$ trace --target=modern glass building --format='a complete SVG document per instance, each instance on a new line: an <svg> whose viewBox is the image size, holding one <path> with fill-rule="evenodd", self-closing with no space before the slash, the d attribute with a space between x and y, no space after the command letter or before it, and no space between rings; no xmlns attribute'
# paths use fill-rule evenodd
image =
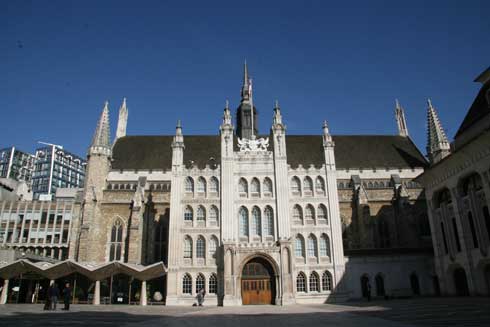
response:
<svg viewBox="0 0 490 327"><path fill-rule="evenodd" d="M86 161L78 156L65 150L61 146L55 145L48 145L45 147L39 148L36 150L34 170L32 180L32 188L35 200L42 194L54 195L57 188L78 188L84 186L85 171Z"/></svg>
<svg viewBox="0 0 490 327"><path fill-rule="evenodd" d="M8 148L0 149L0 177L13 179L19 181L25 181L30 186L33 170L34 168L35 156L33 155L19 150L14 147L10 147Z"/></svg>

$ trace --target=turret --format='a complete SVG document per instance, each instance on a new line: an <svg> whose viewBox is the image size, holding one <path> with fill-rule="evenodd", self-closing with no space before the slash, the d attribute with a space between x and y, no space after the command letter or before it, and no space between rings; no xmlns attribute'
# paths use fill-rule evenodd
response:
<svg viewBox="0 0 490 327"><path fill-rule="evenodd" d="M185 147L184 142L184 138L182 132L182 127L181 122L182 121L178 120L176 128L176 132L172 143L172 165L173 169L175 169L183 164L183 152Z"/></svg>
<svg viewBox="0 0 490 327"><path fill-rule="evenodd" d="M432 104L430 99L428 99L428 107L427 112L428 124L427 122L428 132L427 155L428 155L429 161L432 165L435 164L450 154L450 145L441 124L436 111Z"/></svg>

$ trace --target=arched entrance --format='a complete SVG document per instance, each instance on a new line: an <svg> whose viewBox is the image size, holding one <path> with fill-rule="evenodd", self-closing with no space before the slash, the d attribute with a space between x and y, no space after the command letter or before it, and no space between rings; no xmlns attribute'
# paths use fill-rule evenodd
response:
<svg viewBox="0 0 490 327"><path fill-rule="evenodd" d="M369 280L369 278L367 275L363 275L360 280L361 282L361 286L362 296L366 298L370 299L371 293L371 288Z"/></svg>
<svg viewBox="0 0 490 327"><path fill-rule="evenodd" d="M410 276L410 281L412 292L415 295L420 295L420 286L418 277L416 273L412 273Z"/></svg>
<svg viewBox="0 0 490 327"><path fill-rule="evenodd" d="M242 303L245 305L274 304L275 294L276 294L274 270L271 264L266 259L259 257L252 259L246 263L242 270L241 287Z"/></svg>
<svg viewBox="0 0 490 327"><path fill-rule="evenodd" d="M383 275L379 274L375 277L376 289L376 295L379 296L385 296L385 291Z"/></svg>
<svg viewBox="0 0 490 327"><path fill-rule="evenodd" d="M453 274L454 278L454 283L455 287L456 295L461 296L467 296L469 295L469 291L468 287L466 274L463 268L459 268L455 269Z"/></svg>

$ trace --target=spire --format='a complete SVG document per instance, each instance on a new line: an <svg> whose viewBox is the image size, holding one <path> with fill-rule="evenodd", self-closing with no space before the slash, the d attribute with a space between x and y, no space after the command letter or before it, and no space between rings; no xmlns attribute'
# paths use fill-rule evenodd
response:
<svg viewBox="0 0 490 327"><path fill-rule="evenodd" d="M274 105L274 111L273 124L276 125L281 125L283 124L282 120L282 116L281 114L278 100L276 98Z"/></svg>
<svg viewBox="0 0 490 327"><path fill-rule="evenodd" d="M126 98L123 98L123 101L119 111L118 123L116 133L116 140L122 137L126 136L126 132L128 115L128 111L126 103Z"/></svg>
<svg viewBox="0 0 490 327"><path fill-rule="evenodd" d="M436 111L432 104L429 98L427 102L428 104L427 115L428 121L427 125L428 129L428 134L427 153L431 164L434 164L441 160L445 157L450 153L450 146L448 140L444 131L441 124Z"/></svg>
<svg viewBox="0 0 490 327"><path fill-rule="evenodd" d="M106 101L95 131L92 142L91 147L94 148L99 147L106 148L110 148L110 135L109 114L108 101Z"/></svg>
<svg viewBox="0 0 490 327"><path fill-rule="evenodd" d="M324 147L326 147L333 146L334 144L332 140L332 137L329 131L328 125L326 120L325 119L322 126L323 132L323 143Z"/></svg>
<svg viewBox="0 0 490 327"><path fill-rule="evenodd" d="M182 145L184 140L183 137L181 121L180 118L177 122L176 130L175 135L173 141L173 146Z"/></svg>
<svg viewBox="0 0 490 327"><path fill-rule="evenodd" d="M230 125L232 124L231 119L232 121L231 113L229 107L229 103L228 98L225 103L225 107L223 117L223 125Z"/></svg>
<svg viewBox="0 0 490 327"><path fill-rule="evenodd" d="M395 99L395 116L398 128L398 135L400 136L407 137L409 136L408 129L404 113L404 109L401 106L398 100L399 99Z"/></svg>
<svg viewBox="0 0 490 327"><path fill-rule="evenodd" d="M242 101L248 101L250 97L249 90L249 80L248 67L245 59L244 68L243 83L241 93Z"/></svg>

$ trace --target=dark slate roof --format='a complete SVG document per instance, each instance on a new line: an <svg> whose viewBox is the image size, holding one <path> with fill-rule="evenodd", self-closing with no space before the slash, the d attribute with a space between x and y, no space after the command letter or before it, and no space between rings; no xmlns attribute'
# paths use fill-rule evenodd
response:
<svg viewBox="0 0 490 327"><path fill-rule="evenodd" d="M487 82L480 90L478 94L473 103L468 111L455 136L455 138L462 134L462 133L468 129L478 121L490 113L490 106L486 98L486 94L490 88L490 82Z"/></svg>
<svg viewBox="0 0 490 327"><path fill-rule="evenodd" d="M335 144L335 153L337 168L379 168L383 167L402 168L425 167L427 163L423 156L410 139L406 137L387 135L339 135L333 137ZM113 149L113 156L112 169L158 169L171 170L171 144L174 136L126 136L118 140ZM319 168L324 162L324 155L321 135L288 135L286 138L288 162L295 169L300 163L306 168L312 164ZM204 168L206 164L212 164L211 157L219 164L221 151L220 136L198 135L184 135L184 164L188 165L191 161L200 168ZM269 149L273 148L273 138L269 137L270 143Z"/></svg>
<svg viewBox="0 0 490 327"><path fill-rule="evenodd" d="M172 152L171 145L173 140L173 136L127 136L118 139L113 149L113 156L112 169L138 169L142 170L157 169L170 170L172 162ZM198 135L184 136L185 151L184 149L184 164L188 165L191 161L200 168L204 168L208 164L212 164L209 158L213 157L218 164L221 159L221 153L220 136Z"/></svg>
<svg viewBox="0 0 490 327"><path fill-rule="evenodd" d="M335 156L337 168L378 168L382 167L401 168L425 167L427 163L424 157L413 143L410 138L406 137L389 135L334 135L333 140L335 144ZM316 135L288 135L286 139L288 163L293 167L297 167L301 163L305 168L312 164L318 167L324 163L324 158L322 136Z"/></svg>

